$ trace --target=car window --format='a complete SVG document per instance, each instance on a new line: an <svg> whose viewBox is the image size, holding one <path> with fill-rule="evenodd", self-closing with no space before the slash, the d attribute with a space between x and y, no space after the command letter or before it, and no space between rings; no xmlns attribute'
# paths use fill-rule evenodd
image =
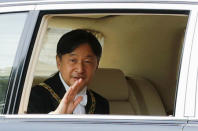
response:
<svg viewBox="0 0 198 131"><path fill-rule="evenodd" d="M25 13L10 13L8 14L0 14L0 112L2 112L5 102L7 88L9 83L9 78L12 70L13 64L14 58L15 60L15 55L19 42L23 29L25 22L25 21L27 14Z"/></svg>
<svg viewBox="0 0 198 131"><path fill-rule="evenodd" d="M57 72L56 59L56 46L60 37L67 32L76 29L85 29L92 32L101 42L103 46L103 52L99 67L93 80L88 87L107 98L110 104L110 114L141 115L158 115L162 116L167 115L174 115L174 105L179 71L182 54L183 41L188 19L188 14L155 14L149 13L147 14L114 14L82 15L54 15L47 20L47 25L40 44L40 49L36 67L34 73L34 79L32 85L32 87L44 81L49 77Z"/></svg>

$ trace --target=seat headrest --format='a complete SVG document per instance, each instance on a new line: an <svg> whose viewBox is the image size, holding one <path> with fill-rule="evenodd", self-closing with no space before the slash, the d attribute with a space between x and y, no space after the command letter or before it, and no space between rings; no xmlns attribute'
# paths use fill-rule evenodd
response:
<svg viewBox="0 0 198 131"><path fill-rule="evenodd" d="M98 68L93 79L88 86L88 88L92 89L109 100L127 100L128 98L128 88L127 81L126 81L124 73L120 70L119 69L103 68Z"/></svg>

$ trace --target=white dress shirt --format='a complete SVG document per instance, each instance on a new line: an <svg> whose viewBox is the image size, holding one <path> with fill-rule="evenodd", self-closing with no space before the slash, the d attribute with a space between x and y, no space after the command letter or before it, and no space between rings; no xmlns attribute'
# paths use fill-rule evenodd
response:
<svg viewBox="0 0 198 131"><path fill-rule="evenodd" d="M87 92L87 87L83 88L81 92L79 92L75 98L75 100L78 96L82 96L84 98L82 100L77 106L73 112L73 114L85 114L86 113L85 108L85 107L87 103L87 97L86 90ZM67 92L69 89L70 88L67 84L63 79L61 74L59 71L59 75L60 79L64 86Z"/></svg>

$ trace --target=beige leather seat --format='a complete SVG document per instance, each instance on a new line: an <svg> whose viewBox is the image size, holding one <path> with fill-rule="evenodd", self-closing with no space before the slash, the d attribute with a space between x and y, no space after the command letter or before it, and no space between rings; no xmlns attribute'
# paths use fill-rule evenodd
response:
<svg viewBox="0 0 198 131"><path fill-rule="evenodd" d="M159 96L157 92L150 82L144 79L140 78L128 78L127 81L124 74L121 70L117 69L101 68L97 70L95 75L92 81L88 87L94 90L109 100L110 106L110 113L113 114L121 114L142 115L166 115L164 107L160 97Z"/></svg>

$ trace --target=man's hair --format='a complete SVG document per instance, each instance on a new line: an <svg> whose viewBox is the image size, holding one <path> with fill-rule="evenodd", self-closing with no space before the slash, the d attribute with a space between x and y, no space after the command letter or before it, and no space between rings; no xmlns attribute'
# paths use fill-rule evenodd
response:
<svg viewBox="0 0 198 131"><path fill-rule="evenodd" d="M70 53L76 49L78 47L83 44L88 44L91 48L93 52L96 56L99 61L102 53L102 48L99 42L95 36L92 33L82 29L75 29L77 30L73 30L63 35L60 39L57 45L57 55L60 59L61 57L61 56L65 54Z"/></svg>

